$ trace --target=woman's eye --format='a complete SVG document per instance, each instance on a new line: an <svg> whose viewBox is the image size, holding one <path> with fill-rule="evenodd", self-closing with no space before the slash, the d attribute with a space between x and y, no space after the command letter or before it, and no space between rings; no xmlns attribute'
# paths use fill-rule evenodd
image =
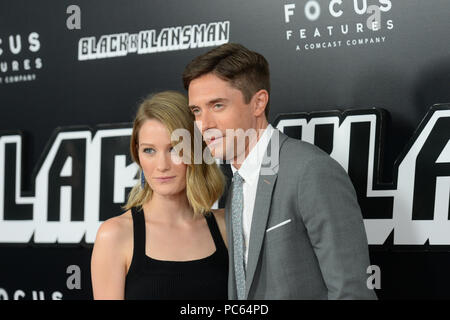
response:
<svg viewBox="0 0 450 320"><path fill-rule="evenodd" d="M143 152L145 153L152 154L156 151L152 148L144 148Z"/></svg>
<svg viewBox="0 0 450 320"><path fill-rule="evenodd" d="M197 108L192 108L191 110L194 115L199 113L199 109Z"/></svg>

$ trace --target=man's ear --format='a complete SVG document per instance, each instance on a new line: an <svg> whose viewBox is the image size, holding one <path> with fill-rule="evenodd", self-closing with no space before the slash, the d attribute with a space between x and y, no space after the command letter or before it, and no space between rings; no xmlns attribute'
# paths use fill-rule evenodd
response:
<svg viewBox="0 0 450 320"><path fill-rule="evenodd" d="M254 107L254 116L259 116L264 113L269 99L269 94L266 89L262 89L258 91L257 91L252 98Z"/></svg>

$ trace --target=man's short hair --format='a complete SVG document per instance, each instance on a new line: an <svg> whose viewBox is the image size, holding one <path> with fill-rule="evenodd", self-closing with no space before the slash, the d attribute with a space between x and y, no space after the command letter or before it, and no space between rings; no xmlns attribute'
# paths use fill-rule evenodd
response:
<svg viewBox="0 0 450 320"><path fill-rule="evenodd" d="M227 43L211 50L202 55L198 56L187 65L183 73L183 85L187 91L191 81L208 73L212 73L222 79L229 82L232 86L241 91L244 97L245 103L249 103L254 94L261 89L265 89L270 95L270 81L269 66L267 60L260 54L250 50L240 44L232 43ZM268 119L269 111L269 101L265 109L266 120Z"/></svg>

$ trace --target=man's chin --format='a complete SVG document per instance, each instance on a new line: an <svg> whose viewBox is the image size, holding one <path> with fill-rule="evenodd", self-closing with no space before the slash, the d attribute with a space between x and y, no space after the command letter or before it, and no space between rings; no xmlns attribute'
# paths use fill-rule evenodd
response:
<svg viewBox="0 0 450 320"><path fill-rule="evenodd" d="M225 160L224 157L224 156L223 152L220 151L216 152L218 151L214 149L212 150L210 149L211 156L215 159L220 160Z"/></svg>
<svg viewBox="0 0 450 320"><path fill-rule="evenodd" d="M226 151L219 149L220 150L216 149L211 150L210 148L210 151L211 155L214 159L224 161L222 162L227 162L232 161L233 157L232 155L227 157L227 155Z"/></svg>
<svg viewBox="0 0 450 320"><path fill-rule="evenodd" d="M233 150L228 150L222 146L222 147L219 146L215 148L211 147L213 146L208 146L209 150L211 155L214 159L223 161L224 162L229 162L233 160L234 158L234 154Z"/></svg>

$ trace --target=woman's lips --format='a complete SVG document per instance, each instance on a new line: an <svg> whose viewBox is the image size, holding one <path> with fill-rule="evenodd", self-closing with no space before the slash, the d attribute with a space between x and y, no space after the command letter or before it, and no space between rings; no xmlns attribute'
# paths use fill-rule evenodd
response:
<svg viewBox="0 0 450 320"><path fill-rule="evenodd" d="M176 177L174 176L170 176L168 177L156 177L155 179L159 182L164 182L172 180L172 179Z"/></svg>

